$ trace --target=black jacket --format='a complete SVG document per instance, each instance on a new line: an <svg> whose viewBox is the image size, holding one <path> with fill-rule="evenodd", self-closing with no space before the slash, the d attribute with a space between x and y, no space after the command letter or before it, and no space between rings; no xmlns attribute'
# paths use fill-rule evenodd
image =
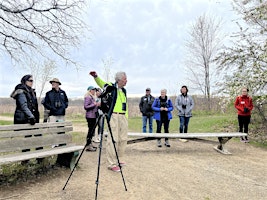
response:
<svg viewBox="0 0 267 200"><path fill-rule="evenodd" d="M54 116L65 115L65 110L68 106L68 99L66 94L65 91L60 89L57 91L54 89L51 90L47 92L44 100L42 103L46 109L50 111L49 114L49 116Z"/></svg>
<svg viewBox="0 0 267 200"><path fill-rule="evenodd" d="M34 90L30 88L23 84L18 84L15 88L15 89L10 96L16 100L16 109L14 115L14 124L25 124L30 122L28 121L32 118L36 119L35 120L35 122L39 123L39 117L38 102Z"/></svg>
<svg viewBox="0 0 267 200"><path fill-rule="evenodd" d="M141 112L143 116L149 116L147 117L153 116L154 112L152 109L152 105L155 99L152 95L148 95L150 96L145 96L141 97L141 99L139 105L140 112Z"/></svg>

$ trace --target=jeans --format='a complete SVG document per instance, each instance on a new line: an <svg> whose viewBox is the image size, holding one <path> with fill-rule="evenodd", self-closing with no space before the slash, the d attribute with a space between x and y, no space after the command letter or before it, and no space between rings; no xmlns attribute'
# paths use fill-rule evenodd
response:
<svg viewBox="0 0 267 200"><path fill-rule="evenodd" d="M179 129L180 133L187 133L188 129L188 126L190 117L180 116L179 115L180 121L180 128Z"/></svg>
<svg viewBox="0 0 267 200"><path fill-rule="evenodd" d="M143 131L143 133L146 133L147 120L149 124L149 133L152 133L153 131L153 116L142 116Z"/></svg>

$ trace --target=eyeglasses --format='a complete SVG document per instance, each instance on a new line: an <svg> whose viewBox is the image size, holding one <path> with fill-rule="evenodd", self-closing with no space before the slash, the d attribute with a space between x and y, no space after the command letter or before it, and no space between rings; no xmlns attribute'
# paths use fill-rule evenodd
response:
<svg viewBox="0 0 267 200"><path fill-rule="evenodd" d="M33 82L33 80L31 79L26 81Z"/></svg>

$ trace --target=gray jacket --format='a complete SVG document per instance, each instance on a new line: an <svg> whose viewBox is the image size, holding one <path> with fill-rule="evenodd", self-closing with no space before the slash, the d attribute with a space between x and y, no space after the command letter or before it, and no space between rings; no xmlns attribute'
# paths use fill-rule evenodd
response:
<svg viewBox="0 0 267 200"><path fill-rule="evenodd" d="M192 97L188 95L184 96L181 94L182 95L178 95L175 102L175 107L177 108L178 112L178 116L192 117L192 110L194 106L194 102Z"/></svg>

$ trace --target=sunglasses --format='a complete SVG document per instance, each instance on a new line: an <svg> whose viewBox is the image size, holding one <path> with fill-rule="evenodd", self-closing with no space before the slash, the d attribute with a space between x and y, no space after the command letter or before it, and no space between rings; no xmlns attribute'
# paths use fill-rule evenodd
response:
<svg viewBox="0 0 267 200"><path fill-rule="evenodd" d="M33 82L33 80L31 79L26 81Z"/></svg>

